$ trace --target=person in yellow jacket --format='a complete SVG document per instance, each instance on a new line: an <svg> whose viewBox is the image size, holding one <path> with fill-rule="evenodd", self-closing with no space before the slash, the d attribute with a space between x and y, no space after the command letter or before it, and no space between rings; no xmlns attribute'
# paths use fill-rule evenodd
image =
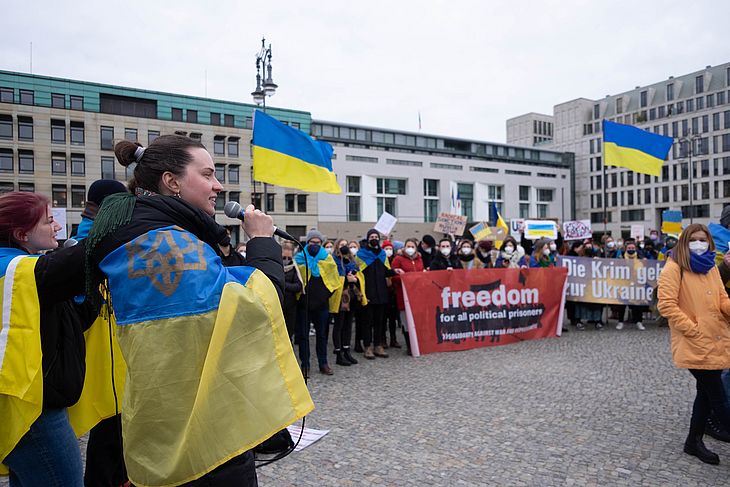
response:
<svg viewBox="0 0 730 487"><path fill-rule="evenodd" d="M668 320L671 332L671 346L673 361L678 368L687 368L696 380L697 387L688 436L684 445L685 453L695 456L705 463L719 464L719 457L704 446L703 437L708 416L712 410L725 429L730 431L730 411L727 405L725 392L721 379L722 370L730 367L730 328L727 323L730 316L730 300L726 293L715 263L715 245L707 226L693 223L684 230L668 259L659 279L658 310Z"/></svg>
<svg viewBox="0 0 730 487"><path fill-rule="evenodd" d="M41 252L57 248L56 234L62 227L53 219L48 198L36 193L12 192L0 195L0 288L3 294L0 309L0 464L0 474L10 474L10 486L83 486L83 472L80 451L67 409L78 401L83 389L85 372L83 330L93 322L99 309L92 309L83 317L71 299L84 289L84 248L78 246L41 256Z"/></svg>

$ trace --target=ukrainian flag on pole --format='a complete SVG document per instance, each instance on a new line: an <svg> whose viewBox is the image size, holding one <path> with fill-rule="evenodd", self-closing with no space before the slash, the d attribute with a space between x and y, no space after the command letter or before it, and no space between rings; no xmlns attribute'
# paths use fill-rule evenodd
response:
<svg viewBox="0 0 730 487"><path fill-rule="evenodd" d="M253 147L253 165L254 179L267 183L312 192L321 192L339 194L343 192L336 179L331 160L333 152L332 146L325 142L315 140L299 130L290 127L258 110L254 112Z"/></svg>
<svg viewBox="0 0 730 487"><path fill-rule="evenodd" d="M628 125L620 124L603 120L604 160L606 166L615 166L624 167L638 173L660 176L663 163L673 143L673 138L656 134Z"/></svg>

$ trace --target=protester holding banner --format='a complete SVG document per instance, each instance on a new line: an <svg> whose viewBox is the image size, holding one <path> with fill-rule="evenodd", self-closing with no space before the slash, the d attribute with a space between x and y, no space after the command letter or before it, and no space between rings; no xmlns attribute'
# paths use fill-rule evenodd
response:
<svg viewBox="0 0 730 487"><path fill-rule="evenodd" d="M410 238L405 241L403 253L395 257L392 266L397 275L392 278L396 294L397 306L400 316L400 322L402 323L404 335L408 353L411 354L411 347L408 332L402 285L400 277L403 274L413 272L422 272L425 270L421 254L417 251L418 245L416 239Z"/></svg>
<svg viewBox="0 0 730 487"><path fill-rule="evenodd" d="M604 243L603 258L622 258L622 248L619 247L612 237L607 236Z"/></svg>
<svg viewBox="0 0 730 487"><path fill-rule="evenodd" d="M380 233L374 229L369 229L366 236L366 247L359 250L357 254L358 265L365 278L365 288L368 304L365 308L365 323L363 331L363 343L365 348L364 357L369 360L375 359L375 356L385 358L389 357L380 340L384 333L385 313L388 300L388 294L386 278L396 275L390 268L390 263L385 253L380 246Z"/></svg>
<svg viewBox="0 0 730 487"><path fill-rule="evenodd" d="M476 247L476 258L478 262L478 266L482 268L493 268L499 256L499 251L493 247L496 242L489 240L480 240Z"/></svg>
<svg viewBox="0 0 730 487"><path fill-rule="evenodd" d="M430 267L432 259L435 255L436 242L434 238L430 235L427 234L423 236L422 240L419 245L419 252L423 260L424 267L427 269Z"/></svg>
<svg viewBox="0 0 730 487"><path fill-rule="evenodd" d="M633 323L638 330L644 331L645 328L642 322L644 312L648 310L647 306L633 305L626 306L629 313L629 323ZM630 260L634 260L639 258L635 242L631 241L626 242L624 258ZM619 314L619 321L616 327L617 331L623 329L624 325L623 319L624 317L625 311L623 306L619 306L620 311Z"/></svg>
<svg viewBox="0 0 730 487"><path fill-rule="evenodd" d="M556 247L556 243L546 238L541 238L535 242L533 253L529 259L523 258L521 265L533 268L542 267L542 268L555 266L555 257L552 253Z"/></svg>
<svg viewBox="0 0 730 487"><path fill-rule="evenodd" d="M429 269L433 271L440 270L462 269L462 265L459 259L453 251L453 245L451 239L447 238L442 238L439 242L438 253L433 258Z"/></svg>
<svg viewBox="0 0 730 487"><path fill-rule="evenodd" d="M640 249L643 257L649 260L658 260L658 253L655 248L653 240L648 239L644 239L643 243L642 241L643 248Z"/></svg>
<svg viewBox="0 0 730 487"><path fill-rule="evenodd" d="M504 240L494 266L496 268L519 268L525 253L523 247L519 245L514 237L508 236Z"/></svg>
<svg viewBox="0 0 730 487"><path fill-rule="evenodd" d="M471 240L463 239L458 246L457 256L461 264L463 269L469 270L477 268L482 268L484 267L479 260L475 259L474 244Z"/></svg>
<svg viewBox="0 0 730 487"><path fill-rule="evenodd" d="M682 233L659 278L659 310L669 321L673 362L678 368L687 368L697 381L697 392L691 417L689 433L684 446L685 453L695 456L705 463L719 464L719 457L704 446L703 439L706 423L711 411L714 411L724 430L730 432L730 410L721 378L722 369L730 368L730 328L727 323L730 318L730 302L715 263L715 245L707 226L700 224L690 224Z"/></svg>
<svg viewBox="0 0 730 487"><path fill-rule="evenodd" d="M578 302L575 308L575 318L577 319L576 328L579 330L585 330L585 323L593 323L597 331L603 329L603 324L602 322L604 305L598 303ZM593 258L600 258L601 250L591 239L586 239L583 244L582 253L584 257Z"/></svg>

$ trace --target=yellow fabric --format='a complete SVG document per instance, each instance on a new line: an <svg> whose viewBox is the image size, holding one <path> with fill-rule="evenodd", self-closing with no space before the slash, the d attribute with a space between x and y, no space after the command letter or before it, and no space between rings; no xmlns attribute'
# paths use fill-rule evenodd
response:
<svg viewBox="0 0 730 487"><path fill-rule="evenodd" d="M0 288L3 292L0 310L0 333L5 334L4 340L5 345L3 355L0 359L0 461L4 460L30 428L42 411L43 394L42 359L40 336L40 312L34 270L37 259L29 256L21 256L13 259L5 276L0 279ZM0 465L0 476L9 474L6 465ZM3 314L9 308L9 317Z"/></svg>
<svg viewBox="0 0 730 487"><path fill-rule="evenodd" d="M335 173L323 167L316 165L277 151L253 145L253 163L254 179L260 181L280 186L297 188L308 192L322 192L336 194L340 194L342 190L337 182Z"/></svg>
<svg viewBox="0 0 730 487"><path fill-rule="evenodd" d="M104 309L101 314L85 333L86 351L86 372L84 386L80 399L76 404L68 409L70 423L77 436L82 436L102 420L114 416L121 407L126 376L126 365L123 359L116 335L112 332L110 349L110 330L114 330L116 325L113 314L110 316L111 322L105 317L108 313ZM111 378L112 358L114 367L114 384ZM114 390L117 396L117 402L115 405Z"/></svg>
<svg viewBox="0 0 730 487"><path fill-rule="evenodd" d="M328 255L326 259L321 260L317 263L320 273L320 275L326 288L332 293L337 294L339 289L340 296L343 283L342 278L339 274L336 263L331 255ZM297 268L299 272L300 279L303 285L303 289L305 289L309 279L312 277L310 272L309 272L304 264L297 264ZM332 305L332 295L330 298L330 308ZM302 293L297 294L298 299Z"/></svg>
<svg viewBox="0 0 730 487"><path fill-rule="evenodd" d="M340 312L341 301L345 285L345 279L344 275L341 279L340 285L333 293L329 299L329 312L335 314Z"/></svg>
<svg viewBox="0 0 730 487"><path fill-rule="evenodd" d="M270 280L258 270L250 276L246 286L231 281L224 286L218 309L204 314L148 321L118 327L119 342L128 366L128 376L122 411L125 459L130 480L137 486L174 486L196 479L258 444L311 411L314 407L296 361L287 332L277 294ZM187 358L183 361L179 360L182 352Z"/></svg>
<svg viewBox="0 0 730 487"><path fill-rule="evenodd" d="M604 162L606 166L615 166L624 167L638 173L648 174L659 177L661 174L661 169L664 161L659 159L639 150L631 148L618 146L613 142L604 142L603 148L604 152Z"/></svg>

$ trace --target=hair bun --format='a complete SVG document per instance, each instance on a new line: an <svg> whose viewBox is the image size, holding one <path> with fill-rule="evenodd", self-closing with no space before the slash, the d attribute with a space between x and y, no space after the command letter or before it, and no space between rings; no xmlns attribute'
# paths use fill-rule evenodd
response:
<svg viewBox="0 0 730 487"><path fill-rule="evenodd" d="M127 167L136 162L135 153L138 147L142 147L141 144L125 140L121 140L114 144L114 151L117 159L122 166Z"/></svg>

